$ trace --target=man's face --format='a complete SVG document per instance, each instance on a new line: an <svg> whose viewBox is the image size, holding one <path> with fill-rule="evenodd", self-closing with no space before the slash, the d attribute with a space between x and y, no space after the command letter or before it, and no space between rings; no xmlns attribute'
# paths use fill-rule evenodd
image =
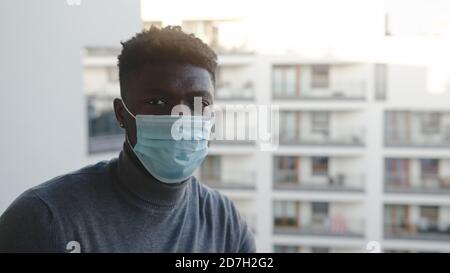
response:
<svg viewBox="0 0 450 273"><path fill-rule="evenodd" d="M128 74L126 79L125 89L126 97L124 102L130 111L135 115L171 115L173 107L177 105L183 105L188 107L193 115L197 115L202 113L194 113L194 102L194 98L200 98L202 109L195 109L197 111L202 110L203 108L213 104L213 83L210 73L205 69L195 66L183 64L168 64L156 65L153 64L144 66L139 69ZM124 126L130 142L134 146L136 142L136 127L135 120L125 109L120 99L114 99L114 106L115 114L119 123Z"/></svg>

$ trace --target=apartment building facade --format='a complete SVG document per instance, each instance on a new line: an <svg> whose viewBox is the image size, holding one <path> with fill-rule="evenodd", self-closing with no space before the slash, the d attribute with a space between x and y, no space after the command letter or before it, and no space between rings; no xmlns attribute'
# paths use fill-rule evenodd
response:
<svg viewBox="0 0 450 273"><path fill-rule="evenodd" d="M221 44L221 25L232 28L232 22L208 20L182 22L186 29L203 37L218 51L219 57L215 95L217 105L279 105L279 146L274 151L261 151L257 141L213 141L210 146L210 154L196 173L203 183L222 192L232 198L256 235L258 251L295 252L366 252L369 241L378 241L382 250L388 252L450 252L450 126L449 93L433 95L426 92L427 71L425 67L342 59L331 57L308 59L294 54L272 55L257 54L245 47L245 40L234 44ZM111 95L106 91L99 97L88 91L86 95L91 98L89 126L99 129L90 135L91 152L95 154L119 149L122 137L113 126L105 126L112 114L102 110L101 101ZM96 89L119 91L111 72L113 56L109 57L109 62L87 54L85 66L109 67L103 70L104 87ZM94 89L94 80L85 82L86 90ZM162 21L146 22L147 28L151 25L162 26Z"/></svg>
<svg viewBox="0 0 450 273"><path fill-rule="evenodd" d="M384 252L450 252L450 99L449 90L441 94L431 94L426 91L427 73L425 67L387 63L372 63L362 60L325 56L311 59L293 54L271 55L258 54L248 47L245 35L226 35L239 32L239 20L231 17L223 20L191 18L180 23L186 31L195 33L218 51L220 66L217 72L216 103L221 105L236 104L279 105L280 113L279 147L273 151L262 151L255 141L218 141L211 143L210 154L196 174L203 183L228 195L234 202L255 233L259 252L366 252L367 242L377 241ZM4 155L2 178L13 186L2 192L1 208L5 209L21 192L50 178L87 164L116 156L123 143L122 131L117 127L112 111L112 98L119 96L116 62L118 41L128 38L142 28L139 12L140 1L113 3L103 0L83 3L81 7L70 7L63 1L56 3L29 3L25 10L19 2L10 6L22 12L22 16L6 12L2 13L6 23L3 33L11 45L25 44L41 30L36 40L46 36L47 44L34 43L32 51L40 54L25 54L23 59L14 54L5 55L4 62L7 67L21 67L21 79L6 72L1 88L18 92L4 92L4 129L16 134L5 135L2 148ZM30 124L29 117L40 113L40 123ZM144 23L145 27L166 25L158 20ZM106 5L113 16L100 16ZM38 160L29 154L47 156L48 160ZM42 16L37 10L48 10L47 16ZM21 101L12 110L11 101ZM43 131L42 124L54 124ZM33 86L22 78L35 80ZM70 39L62 39L69 29ZM58 45L56 52L48 43ZM10 143L21 143L20 149ZM51 141L52 145L42 145Z"/></svg>

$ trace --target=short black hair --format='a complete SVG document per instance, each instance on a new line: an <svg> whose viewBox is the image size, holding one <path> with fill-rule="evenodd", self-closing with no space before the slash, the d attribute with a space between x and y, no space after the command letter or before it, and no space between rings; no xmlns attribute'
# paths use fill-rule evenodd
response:
<svg viewBox="0 0 450 273"><path fill-rule="evenodd" d="M185 33L180 26L169 26L162 28L151 26L150 30L144 30L125 42L121 42L122 46L122 50L118 58L119 78L122 98L125 98L125 79L128 74L147 64L175 63L188 64L200 67L206 69L210 74L214 84L215 78L215 73L217 66L217 55L210 47L192 34Z"/></svg>

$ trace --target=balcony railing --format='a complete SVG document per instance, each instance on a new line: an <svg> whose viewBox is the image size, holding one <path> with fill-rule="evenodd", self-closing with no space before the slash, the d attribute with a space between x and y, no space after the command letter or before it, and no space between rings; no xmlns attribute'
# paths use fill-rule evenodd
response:
<svg viewBox="0 0 450 273"><path fill-rule="evenodd" d="M366 97L366 82L363 81L357 82L343 82L331 83L331 86L326 88L309 88L300 90L299 94L292 94L275 90L273 90L273 99L282 100L289 100L293 99L298 100L358 100L364 100Z"/></svg>
<svg viewBox="0 0 450 273"><path fill-rule="evenodd" d="M385 191L392 193L406 193L429 194L450 194L450 177L437 177L411 178L406 175L404 176L393 174L387 174L385 177Z"/></svg>
<svg viewBox="0 0 450 273"><path fill-rule="evenodd" d="M255 145L256 142L253 140L216 140L212 139L210 142L211 147L212 146L231 145L245 146L250 145Z"/></svg>
<svg viewBox="0 0 450 273"><path fill-rule="evenodd" d="M384 140L385 142L385 146L398 147L408 147L441 148L450 148L450 125L446 125L439 133L433 134L413 133L409 131L404 131L392 129L387 129L385 132L385 136Z"/></svg>
<svg viewBox="0 0 450 273"><path fill-rule="evenodd" d="M437 223L433 221L425 221L420 222L416 223L407 223L407 222L391 224L386 224L384 228L384 237L388 239L422 240L441 241L450 241L450 223Z"/></svg>
<svg viewBox="0 0 450 273"><path fill-rule="evenodd" d="M355 237L359 238L364 236L364 220L351 220L343 218L337 217L320 217L316 220L313 214L313 219L310 219L308 224L302 224L299 226L291 225L284 225L282 223L275 221L274 234L291 235L319 236Z"/></svg>
<svg viewBox="0 0 450 273"><path fill-rule="evenodd" d="M335 175L329 175L318 177L312 177L308 179L298 179L296 170L278 170L274 179L274 189L281 190L291 190L314 191L324 191L347 192L364 192L364 175L339 174Z"/></svg>
<svg viewBox="0 0 450 273"><path fill-rule="evenodd" d="M203 177L200 175L201 182L211 187L219 189L243 190L254 190L255 188L256 174L253 172L233 171L233 174L228 174L226 178L223 174L217 174L218 178L213 178Z"/></svg>
<svg viewBox="0 0 450 273"><path fill-rule="evenodd" d="M230 101L235 100L250 101L254 100L254 90L251 88L245 88L223 87L217 87L215 91L215 99L221 101Z"/></svg>
<svg viewBox="0 0 450 273"><path fill-rule="evenodd" d="M305 145L318 146L322 145L333 146L364 146L364 129L355 130L351 130L346 132L339 133L325 134L308 134L303 135L301 132L296 135L292 130L296 128L284 128L280 126L280 134L279 136L280 144L285 145Z"/></svg>

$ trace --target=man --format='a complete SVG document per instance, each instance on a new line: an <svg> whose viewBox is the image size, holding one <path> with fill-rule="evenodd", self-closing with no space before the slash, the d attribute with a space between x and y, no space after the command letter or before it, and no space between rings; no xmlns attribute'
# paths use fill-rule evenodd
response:
<svg viewBox="0 0 450 273"><path fill-rule="evenodd" d="M212 119L202 115L204 109L213 104L214 75L217 64L216 54L206 45L192 35L183 34L180 27L167 27L162 29L152 28L139 34L122 44L123 48L118 58L121 99L114 99L114 110L119 125L125 129L126 136L122 151L117 159L101 162L53 179L25 192L15 200L0 218L0 252L255 252L255 245L253 235L231 201L220 193L203 185L192 175L207 154L207 140L212 124ZM200 109L194 105L196 101L200 103Z"/></svg>

